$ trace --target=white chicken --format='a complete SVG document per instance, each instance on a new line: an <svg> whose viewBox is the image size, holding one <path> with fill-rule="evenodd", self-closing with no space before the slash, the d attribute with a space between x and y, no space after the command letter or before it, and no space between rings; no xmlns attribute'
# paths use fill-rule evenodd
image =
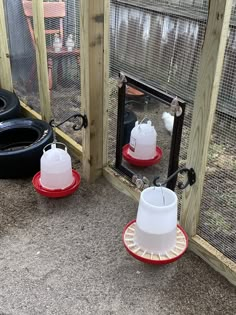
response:
<svg viewBox="0 0 236 315"><path fill-rule="evenodd" d="M162 115L162 120L163 118L164 125L167 131L172 135L174 122L174 116L173 116L169 113L168 112L164 112Z"/></svg>

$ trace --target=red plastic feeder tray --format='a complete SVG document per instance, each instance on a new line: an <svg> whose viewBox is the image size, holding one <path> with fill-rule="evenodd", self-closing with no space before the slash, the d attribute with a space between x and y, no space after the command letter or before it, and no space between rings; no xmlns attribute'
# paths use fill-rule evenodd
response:
<svg viewBox="0 0 236 315"><path fill-rule="evenodd" d="M126 95L129 96L136 96L134 97L144 96L144 93L143 92L136 89L128 85L127 86L126 91Z"/></svg>
<svg viewBox="0 0 236 315"><path fill-rule="evenodd" d="M74 193L78 188L80 184L81 179L80 175L77 171L73 170L72 169L72 174L74 178L74 180L72 184L66 188L64 189L59 189L53 190L47 189L41 185L40 180L40 174L41 172L36 173L32 181L34 187L37 192L42 195L51 198L60 198L68 196Z"/></svg>
<svg viewBox="0 0 236 315"><path fill-rule="evenodd" d="M157 146L156 149L156 154L154 158L147 160L142 160L134 158L128 153L129 145L130 144L127 144L123 147L122 152L123 156L126 161L130 164L136 166L142 167L146 167L154 165L160 162L161 159L163 155L162 149L161 148Z"/></svg>
<svg viewBox="0 0 236 315"><path fill-rule="evenodd" d="M186 233L181 226L177 225L176 243L176 247L162 255L150 253L139 248L137 244L135 244L134 240L136 220L133 220L125 226L122 237L124 245L129 254L133 256L136 259L142 262L150 264L157 264L162 265L171 263L179 259L185 252L188 246L188 237Z"/></svg>

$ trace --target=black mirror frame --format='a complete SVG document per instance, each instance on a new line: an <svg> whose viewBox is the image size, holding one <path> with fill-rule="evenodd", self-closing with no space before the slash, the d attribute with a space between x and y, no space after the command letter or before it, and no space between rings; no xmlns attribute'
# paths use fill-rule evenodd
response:
<svg viewBox="0 0 236 315"><path fill-rule="evenodd" d="M117 128L116 147L116 151L115 170L122 174L126 175L131 181L134 174L135 175L132 171L122 165L122 148L124 133L124 119L125 111L126 89L127 85L137 88L141 91L146 94L147 93L164 103L170 106L175 96L171 95L170 94L146 84L130 76L120 72L119 75L120 80L118 90L118 105ZM179 164L179 157L181 141L185 110L186 102L178 98L179 105L182 109L182 113L178 118L175 114L171 145L169 160L168 172L167 177L171 176L174 173L178 170ZM174 191L176 185L177 179L177 175L168 182L166 187Z"/></svg>

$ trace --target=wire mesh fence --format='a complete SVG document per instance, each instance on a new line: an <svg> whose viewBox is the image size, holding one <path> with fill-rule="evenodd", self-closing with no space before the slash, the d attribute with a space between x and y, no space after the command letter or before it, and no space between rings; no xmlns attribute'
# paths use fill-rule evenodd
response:
<svg viewBox="0 0 236 315"><path fill-rule="evenodd" d="M110 48L111 52L110 65L110 93L109 116L109 141L108 146L109 160L113 165L115 158L115 146L117 111L117 90L115 78L120 70L142 81L162 90L178 96L187 101L182 137L180 157L180 166L186 164L188 146L192 117L194 96L196 87L200 56L204 38L208 12L208 1L200 0L183 1L179 0L132 0L128 1L122 0L111 0L110 35ZM235 214L236 204L234 183L236 179L236 166L235 162L236 132L235 79L236 74L235 33L234 27L236 15L234 0L230 29L225 56L215 119L208 156L208 163L201 207L200 222L198 230L198 234L232 260L236 262L236 227Z"/></svg>
<svg viewBox="0 0 236 315"><path fill-rule="evenodd" d="M79 112L81 107L80 96L80 56L79 52L80 40L80 21L79 12L80 0L56 0L52 1L44 0L45 30L49 83L52 113L55 123L63 121L70 116ZM14 89L20 99L35 110L40 113L40 105L38 83L35 52L35 47L34 30L32 14L32 2L21 0L10 0L5 2L5 6L7 22ZM80 144L82 140L81 132L72 130L73 121L67 122L60 128ZM46 5L50 2L51 6Z"/></svg>

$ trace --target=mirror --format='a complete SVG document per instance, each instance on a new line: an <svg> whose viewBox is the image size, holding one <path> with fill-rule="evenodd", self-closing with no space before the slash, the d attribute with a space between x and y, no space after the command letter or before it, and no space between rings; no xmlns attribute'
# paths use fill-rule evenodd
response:
<svg viewBox="0 0 236 315"><path fill-rule="evenodd" d="M178 162L182 131L185 107L185 102L177 97L160 90L156 89L137 80L123 73L120 73L120 81L118 93L118 111L117 134L116 159L115 168L120 172L128 177L132 182L136 183L138 188L143 189L142 184L147 185L152 185L154 179L158 176L161 183L178 169ZM168 184L167 187L174 190L177 178L173 178Z"/></svg>

